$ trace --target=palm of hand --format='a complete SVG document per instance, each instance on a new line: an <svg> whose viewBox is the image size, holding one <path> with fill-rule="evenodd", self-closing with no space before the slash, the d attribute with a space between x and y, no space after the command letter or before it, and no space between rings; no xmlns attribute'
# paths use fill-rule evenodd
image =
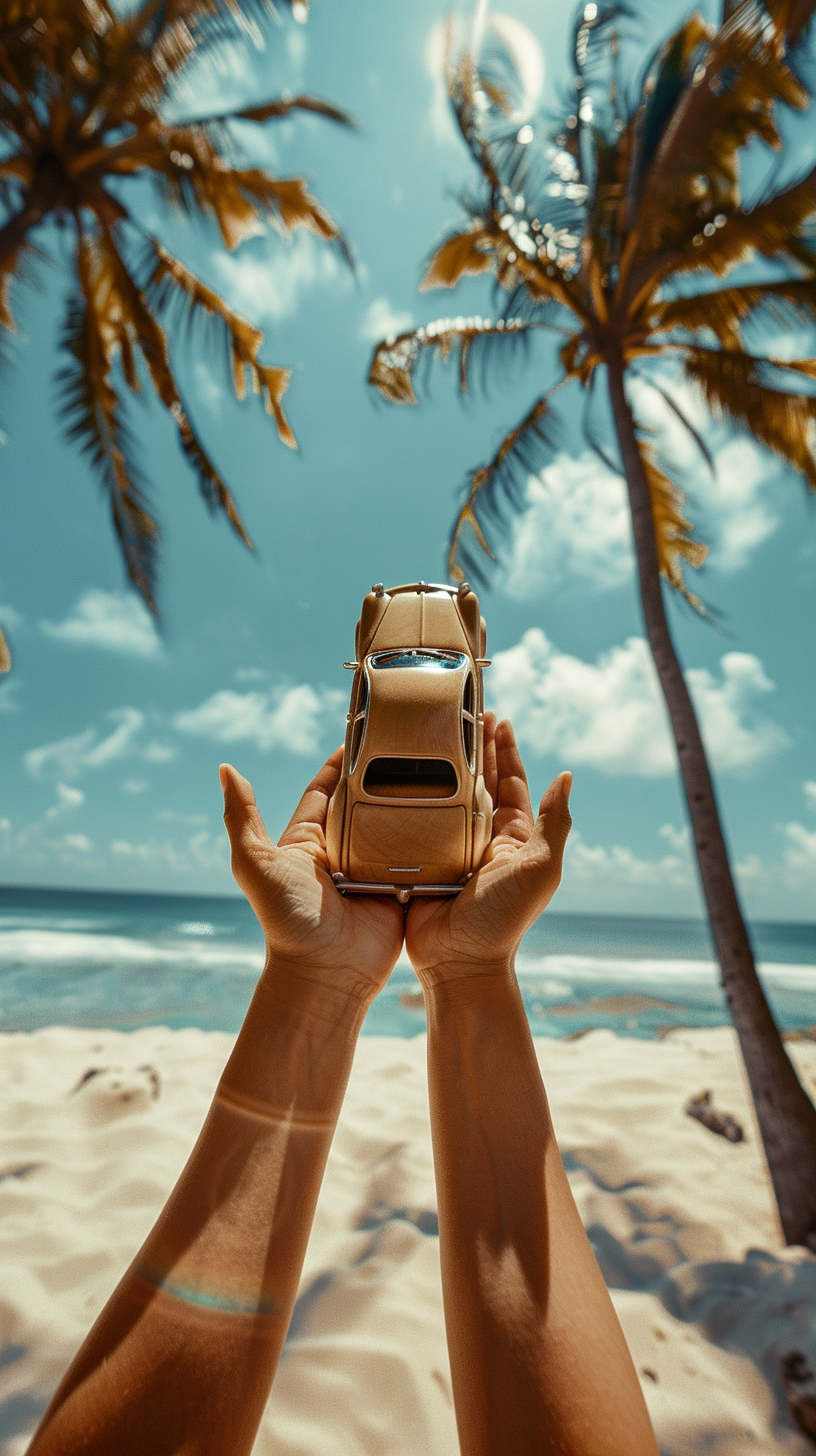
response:
<svg viewBox="0 0 816 1456"><path fill-rule="evenodd" d="M419 979L443 979L472 973L475 968L505 967L512 959L524 932L543 910L559 885L563 851L571 821L567 806L570 782L568 774L556 779L543 798L538 819L534 823L525 773L509 722L496 725L492 713L485 716L485 781L495 804L493 835L477 872L458 896L444 900L413 900L406 920L406 946Z"/></svg>
<svg viewBox="0 0 816 1456"><path fill-rule="evenodd" d="M264 931L269 954L312 981L320 980L368 999L386 982L403 943L404 915L397 903L367 896L354 899L340 895L330 879L325 836L327 804L339 776L342 750L336 752L309 786L277 847L269 838L256 805L250 783L227 765L222 766L222 782L225 792L225 820L232 847L233 874L252 905Z"/></svg>

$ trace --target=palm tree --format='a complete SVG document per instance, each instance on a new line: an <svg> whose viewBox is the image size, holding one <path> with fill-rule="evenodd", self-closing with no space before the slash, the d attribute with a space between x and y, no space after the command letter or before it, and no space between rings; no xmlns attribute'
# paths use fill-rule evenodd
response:
<svg viewBox="0 0 816 1456"><path fill-rule="evenodd" d="M574 89L564 121L551 130L513 111L513 65L499 52L448 60L448 81L456 121L484 182L482 194L466 202L467 220L432 256L422 285L454 287L463 276L493 273L504 302L500 318L445 318L378 345L369 380L391 401L411 404L420 360L457 356L462 390L480 351L486 360L543 330L561 338L554 377L488 463L471 474L452 536L449 569L459 580L492 554L487 537L524 504L526 480L554 448L552 395L571 380L585 389L586 437L600 451L592 427L593 388L604 380L629 500L645 627L673 729L703 889L727 1002L738 1034L785 1238L816 1248L816 1110L795 1075L762 990L737 895L699 726L668 626L661 579L699 608L682 571L703 561L706 547L693 538L681 491L661 468L651 429L636 418L626 383L635 375L650 382L690 431L710 465L710 452L667 385L664 360L702 392L712 414L747 430L816 486L816 398L806 385L816 374L816 360L749 351L746 338L766 338L769 326L809 326L816 322L816 252L810 227L816 210L816 168L786 187L771 187L750 207L740 197L740 152L751 142L778 148L777 106L804 108L810 97L790 62L814 7L814 0L743 0L716 33L693 14L650 59L628 106L619 77L620 28L630 12L590 0L578 12L574 33Z"/></svg>
<svg viewBox="0 0 816 1456"><path fill-rule="evenodd" d="M146 0L128 11L107 0L0 0L0 200L8 214L0 229L0 329L14 331L9 290L13 276L23 276L34 252L33 235L46 218L56 218L71 231L75 276L62 327L61 343L68 359L58 378L68 437L82 445L102 479L129 578L153 612L158 525L151 514L124 410L126 390L137 394L147 378L173 421L208 508L223 512L241 539L252 547L231 493L196 432L174 370L166 329L186 316L215 325L230 359L236 395L243 398L248 381L273 417L282 443L297 448L281 404L291 371L261 362L262 332L235 312L156 238L127 204L128 179L149 176L177 212L216 223L223 243L231 250L265 222L287 235L302 227L346 251L340 230L298 177L275 178L262 168L239 165L230 121L263 123L307 111L346 125L350 118L328 103L307 95L268 100L224 114L171 120L179 82L194 61L256 24L253 15L272 12L271 0ZM297 19L305 18L306 0L288 0Z"/></svg>

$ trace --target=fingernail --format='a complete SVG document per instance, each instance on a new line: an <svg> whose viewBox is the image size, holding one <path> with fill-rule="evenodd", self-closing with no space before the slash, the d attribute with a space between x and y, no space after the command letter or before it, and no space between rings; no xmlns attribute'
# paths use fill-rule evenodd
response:
<svg viewBox="0 0 816 1456"><path fill-rule="evenodd" d="M573 783L573 776L571 771L564 771L560 776L563 783L563 789L565 800L568 801L569 799Z"/></svg>

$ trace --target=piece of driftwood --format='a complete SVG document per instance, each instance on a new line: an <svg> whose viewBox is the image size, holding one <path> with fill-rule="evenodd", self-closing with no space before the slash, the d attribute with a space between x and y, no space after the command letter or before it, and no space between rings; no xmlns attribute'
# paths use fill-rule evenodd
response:
<svg viewBox="0 0 816 1456"><path fill-rule="evenodd" d="M686 1114L700 1122L708 1129L735 1144L746 1140L742 1125L730 1114L716 1110L712 1105L713 1099L711 1091L706 1090L689 1099L685 1107Z"/></svg>
<svg viewBox="0 0 816 1456"><path fill-rule="evenodd" d="M789 1410L792 1418L800 1430L816 1444L816 1378L804 1354L800 1351L790 1351L780 1358L779 1365Z"/></svg>
<svg viewBox="0 0 816 1456"><path fill-rule="evenodd" d="M569 1017L581 1014L599 1012L610 1016L623 1015L633 1015L652 1010L683 1011L685 1007L636 993L598 998L594 998L581 1003L546 1005L536 1008L536 1014L543 1016Z"/></svg>
<svg viewBox="0 0 816 1456"><path fill-rule="evenodd" d="M792 1042L799 1041L808 1041L812 1042L816 1041L816 1024L806 1028L790 1031L783 1034L783 1040Z"/></svg>

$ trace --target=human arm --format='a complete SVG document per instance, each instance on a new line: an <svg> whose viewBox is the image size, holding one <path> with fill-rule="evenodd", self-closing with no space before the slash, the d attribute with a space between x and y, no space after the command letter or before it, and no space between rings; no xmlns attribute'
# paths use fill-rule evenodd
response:
<svg viewBox="0 0 816 1456"><path fill-rule="evenodd" d="M402 940L403 913L395 903L338 896L328 873L323 829L329 796L339 776L340 754L335 754L308 789L277 848L266 835L249 783L224 765L225 818L233 850L233 871L265 930L266 965L196 1146L153 1231L110 1299L69 1369L31 1443L32 1456L244 1456L250 1452L286 1335L323 1172L364 1013L396 961Z"/></svg>
<svg viewBox="0 0 816 1456"><path fill-rule="evenodd" d="M569 775L561 775L547 790L534 825L524 771L509 723L486 733L486 780L497 805L491 842L478 872L455 900L411 902L406 925L406 947L424 991L428 1021L429 1092L439 1215L443 1294L454 1396L462 1456L657 1456L657 1448L635 1371L612 1304L579 1217L557 1147L536 1054L513 967L520 938L556 892L569 827Z"/></svg>

